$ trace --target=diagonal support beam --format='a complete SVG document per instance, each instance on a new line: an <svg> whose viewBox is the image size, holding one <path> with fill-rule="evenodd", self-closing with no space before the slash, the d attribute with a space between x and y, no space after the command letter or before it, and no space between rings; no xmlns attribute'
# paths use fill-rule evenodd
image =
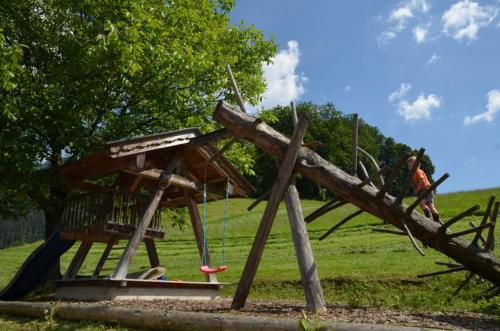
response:
<svg viewBox="0 0 500 331"><path fill-rule="evenodd" d="M319 241L322 241L340 227L346 223L350 220L363 213L363 210L359 210L354 213L348 216L334 226L330 229L324 234L319 238Z"/></svg>
<svg viewBox="0 0 500 331"><path fill-rule="evenodd" d="M250 211L255 208L258 204L269 197L271 193L272 187L265 192L259 197L250 205L247 208L248 211Z"/></svg>
<svg viewBox="0 0 500 331"><path fill-rule="evenodd" d="M463 236L468 234L475 233L481 233L482 230L487 228L491 227L491 223L487 223L479 226L475 228L470 229L455 233L449 234L448 233L447 238L454 238Z"/></svg>
<svg viewBox="0 0 500 331"><path fill-rule="evenodd" d="M306 223L310 223L327 213L336 209L348 203L339 198L335 198L318 209L306 217L305 220Z"/></svg>
<svg viewBox="0 0 500 331"><path fill-rule="evenodd" d="M491 215L491 210L495 202L495 196L491 196L488 201L487 207L486 208L485 213L480 224L480 226L484 225L487 223L488 219ZM472 245L476 246L480 236L481 236L481 232L478 232L475 236L472 241Z"/></svg>
<svg viewBox="0 0 500 331"><path fill-rule="evenodd" d="M417 275L417 278L422 278L435 276L439 275L452 273L462 271L467 269L463 266L459 266L457 267L452 268L445 270L439 271L426 274Z"/></svg>
<svg viewBox="0 0 500 331"><path fill-rule="evenodd" d="M468 209L444 223L441 228L444 231L452 225L465 217L470 216L473 212L477 211L480 207L479 205L476 205Z"/></svg>
<svg viewBox="0 0 500 331"><path fill-rule="evenodd" d="M263 253L264 247L272 227L275 216L282 198L288 185L301 145L304 136L308 125L308 120L304 117L302 117L295 128L291 139L290 144L279 170L278 175L267 204L253 244L250 252L233 300L232 305L232 309L239 309L244 306Z"/></svg>

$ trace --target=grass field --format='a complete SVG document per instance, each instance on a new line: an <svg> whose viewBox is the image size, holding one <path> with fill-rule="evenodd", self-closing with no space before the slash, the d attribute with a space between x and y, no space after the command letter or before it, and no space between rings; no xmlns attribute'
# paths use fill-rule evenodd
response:
<svg viewBox="0 0 500 331"><path fill-rule="evenodd" d="M381 306L414 311L460 311L467 310L499 315L500 298L489 300L477 299L478 293L488 288L489 284L477 279L456 297L451 296L466 274L459 273L429 279L416 279L417 274L441 270L434 261L449 261L447 257L431 249L425 249L426 256L422 257L412 247L407 237L371 232L374 226L381 227L382 221L369 215L362 215L348 223L330 237L321 242L316 239L343 217L356 210L354 206L348 205L322 217L307 226L327 302L357 306ZM278 213L263 256L249 299L272 299L304 301L298 268L285 209L283 204ZM251 212L245 210L252 200L232 199L230 203L230 218L226 243L226 263L229 269L218 276L220 281L232 283L223 291L225 296L233 295L243 268L265 205L264 202ZM167 268L167 277L171 279L201 281L205 278L198 270L200 262L191 228L187 225L183 231L172 227L165 218L166 239L157 244L161 263ZM481 212L454 225L453 230L468 228L468 221L473 220L478 223L490 195L500 196L500 188L494 189L438 195L436 201L443 219L447 219L475 204L481 205ZM0 288L7 284L24 260L40 243L36 243L0 250ZM223 222L223 201L207 205L208 223L207 233L213 262L218 261L220 257ZM81 274L91 274L104 248L100 244L93 247L81 270ZM149 268L146 247L142 247L133 262L131 272ZM320 206L323 202L303 200L302 205L305 216ZM61 260L63 271L67 267L77 248L76 244ZM115 261L111 261L105 268L112 268ZM121 251L114 251L117 256Z"/></svg>

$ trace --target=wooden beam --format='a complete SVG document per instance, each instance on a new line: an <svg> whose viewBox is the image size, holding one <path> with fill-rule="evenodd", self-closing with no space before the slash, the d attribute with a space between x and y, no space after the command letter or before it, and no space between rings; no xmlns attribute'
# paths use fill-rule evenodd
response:
<svg viewBox="0 0 500 331"><path fill-rule="evenodd" d="M367 152L367 151L362 148L358 146L357 149L369 159L377 172L381 171L380 170L379 166L373 156ZM379 177L379 181L382 186L385 184L384 178L383 175L380 175Z"/></svg>
<svg viewBox="0 0 500 331"><path fill-rule="evenodd" d="M459 266L457 267L452 268L445 270L439 271L426 274L417 275L417 278L423 278L428 277L445 274L457 272L462 271L467 269L463 266Z"/></svg>
<svg viewBox="0 0 500 331"><path fill-rule="evenodd" d="M493 209L490 220L491 227L490 228L487 237L485 247L488 250L492 250L494 249L495 231L496 221L500 206L500 202L497 201L494 208Z"/></svg>
<svg viewBox="0 0 500 331"><path fill-rule="evenodd" d="M63 277L64 280L75 279L75 278L83 263L93 243L92 241L83 241L80 246L68 268L66 272Z"/></svg>
<svg viewBox="0 0 500 331"><path fill-rule="evenodd" d="M360 179L365 180L370 178L370 177L367 170L365 166L361 160L358 160L358 171L361 175L362 178ZM371 180L368 184L374 188L376 189L377 188Z"/></svg>
<svg viewBox="0 0 500 331"><path fill-rule="evenodd" d="M363 213L363 210L359 210L354 213L348 216L334 226L330 229L318 239L321 241L324 240L324 239L340 227L344 224L348 222L350 220Z"/></svg>
<svg viewBox="0 0 500 331"><path fill-rule="evenodd" d="M364 186L371 182L376 178L378 177L381 178L390 171L390 168L388 167L382 167L384 168L380 169L375 173L374 173L365 179L360 182L356 187L356 188L360 189ZM385 185L384 183L383 186Z"/></svg>
<svg viewBox="0 0 500 331"><path fill-rule="evenodd" d="M232 134L227 129L223 128L222 129L216 130L204 135L200 136L197 137L191 140L189 144L185 147L183 151L191 151L198 148L211 144L213 144L220 140L224 139L230 136Z"/></svg>
<svg viewBox="0 0 500 331"><path fill-rule="evenodd" d="M339 197L375 216L401 229L400 219L405 219L408 227L416 238L429 247L433 248L465 266L470 270L482 277L496 284L500 284L500 259L490 252L473 245L468 241L458 238L448 239L444 236L439 235L441 225L428 219L418 212L414 212L409 215L405 213L406 206L402 205L398 208L393 208L394 197L387 195L381 199L377 195L377 191L369 186L364 186L360 189L355 188L361 181L357 178L349 175L311 150L303 147L299 152L294 170L330 191ZM291 140L264 123L256 127L252 127L255 117L236 111L231 105L220 101L214 114L214 119L228 129L234 134L248 141L264 151L279 159L284 159Z"/></svg>
<svg viewBox="0 0 500 331"><path fill-rule="evenodd" d="M486 246L486 241L482 234L480 232L479 237L479 239L483 245L485 248ZM477 227L477 226L473 221L469 221L469 225L473 228Z"/></svg>
<svg viewBox="0 0 500 331"><path fill-rule="evenodd" d="M99 275L105 263L108 258L111 251L116 242L113 238L107 244L93 273L92 278L97 278Z"/></svg>
<svg viewBox="0 0 500 331"><path fill-rule="evenodd" d="M306 302L306 306L309 311L318 312L325 310L325 304L322 287L315 262L313 253L305 224L298 193L295 185L290 185L285 193L284 197L296 255L301 277Z"/></svg>
<svg viewBox="0 0 500 331"><path fill-rule="evenodd" d="M160 265L159 259L155 244L153 239L145 238L144 241L147 251L151 267L152 268L159 267Z"/></svg>
<svg viewBox="0 0 500 331"><path fill-rule="evenodd" d="M488 219L491 215L490 213L496 199L495 196L491 196L488 201L486 209L483 217L479 226L484 225L487 223ZM481 237L481 232L477 232L471 243L476 246L477 246L477 240L478 242L480 235Z"/></svg>
<svg viewBox="0 0 500 331"><path fill-rule="evenodd" d="M480 208L479 205L475 205L449 220L442 225L442 229L443 231L449 227L463 218L470 215L474 212L478 210Z"/></svg>
<svg viewBox="0 0 500 331"><path fill-rule="evenodd" d="M208 244L203 237L203 228L201 218L199 212L197 203L192 192L184 189L184 194L193 230L199 253L201 259L204 259L208 266L212 267ZM217 278L215 274L205 274L206 280L209 282L217 282ZM203 250L203 244L205 241L205 247ZM206 255L203 258L203 253Z"/></svg>
<svg viewBox="0 0 500 331"><path fill-rule="evenodd" d="M327 213L336 209L348 203L347 202L338 198L335 198L309 215L305 218L306 223L310 223Z"/></svg>
<svg viewBox="0 0 500 331"><path fill-rule="evenodd" d="M232 303L232 309L239 309L244 306L259 264L262 256L263 251L275 217L279 204L288 185L289 179L295 166L295 162L305 133L308 125L308 121L305 117L300 119L293 133L290 144L279 170L278 175L267 204L260 224L243 272Z"/></svg>
<svg viewBox="0 0 500 331"><path fill-rule="evenodd" d="M489 224L484 224L479 226L475 228L465 230L460 232L449 234L447 234L447 237L450 238L454 238L463 236L468 234L475 233L479 233L484 229L491 227L491 223L487 223Z"/></svg>
<svg viewBox="0 0 500 331"><path fill-rule="evenodd" d="M159 169L149 169L145 170L129 169L124 169L125 172L132 174L136 176L152 180L158 181L161 183L169 183L169 185L178 187L183 189L187 189L193 191L203 191L203 183L193 181L183 176L175 174L171 174L162 178L162 171ZM225 192L207 183L207 193L208 193L220 196L224 196ZM230 189L230 194L234 194L231 188Z"/></svg>
<svg viewBox="0 0 500 331"><path fill-rule="evenodd" d="M404 232L399 230L388 229L382 228L374 228L371 230L375 232L386 233L390 234L401 235L405 236L408 235Z"/></svg>
<svg viewBox="0 0 500 331"><path fill-rule="evenodd" d="M256 207L259 203L266 199L270 196L272 187L265 192L259 197L250 205L247 208L248 211L250 211Z"/></svg>

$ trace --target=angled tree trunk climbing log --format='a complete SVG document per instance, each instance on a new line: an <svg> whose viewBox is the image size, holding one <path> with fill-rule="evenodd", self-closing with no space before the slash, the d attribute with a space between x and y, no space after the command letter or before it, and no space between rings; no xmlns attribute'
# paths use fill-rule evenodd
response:
<svg viewBox="0 0 500 331"><path fill-rule="evenodd" d="M295 170L334 193L339 197L355 205L365 211L390 223L401 230L405 223L414 237L420 240L426 245L439 251L465 266L466 269L492 282L496 285L500 285L500 261L494 254L463 239L450 237L450 230L414 211L407 213L408 206L396 203L396 198L388 194L381 195L378 190L368 185L360 186L361 181L357 178L349 175L330 163L308 148L300 147L298 155ZM235 135L252 143L263 150L275 156L279 159L283 159L289 146L290 140L265 123L253 124L256 118L238 111L232 106L222 101L217 106L214 116L216 120Z"/></svg>

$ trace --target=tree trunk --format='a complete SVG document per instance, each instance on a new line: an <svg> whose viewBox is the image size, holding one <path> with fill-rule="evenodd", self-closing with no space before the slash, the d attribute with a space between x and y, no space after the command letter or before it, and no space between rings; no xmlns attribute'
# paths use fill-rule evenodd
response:
<svg viewBox="0 0 500 331"><path fill-rule="evenodd" d="M322 158L317 153L305 147L301 147L295 166L295 170L334 193L341 198L355 205L361 209L392 224L401 230L404 221L413 235L427 245L443 253L463 265L469 270L500 286L500 260L491 252L486 251L460 238L452 238L442 229L440 224L431 221L414 211L408 214L406 205L395 204L395 198L388 194L379 197L378 190L367 185L359 187L361 181L357 178L349 175ZM285 156L290 140L265 123L254 126L255 117L236 111L232 106L224 102L220 102L214 114L214 118L233 133L234 135L247 140L265 151L281 159Z"/></svg>

